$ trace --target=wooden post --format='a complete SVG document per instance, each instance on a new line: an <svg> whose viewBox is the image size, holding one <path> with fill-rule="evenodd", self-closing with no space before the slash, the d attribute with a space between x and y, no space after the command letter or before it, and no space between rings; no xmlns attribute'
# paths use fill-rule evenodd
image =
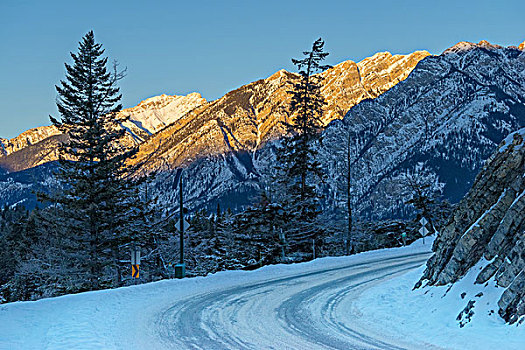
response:
<svg viewBox="0 0 525 350"><path fill-rule="evenodd" d="M179 189L180 187L180 229L179 227L180 235L180 264L184 264L184 223L183 202L183 188L182 175L181 173L180 180L180 184Z"/></svg>

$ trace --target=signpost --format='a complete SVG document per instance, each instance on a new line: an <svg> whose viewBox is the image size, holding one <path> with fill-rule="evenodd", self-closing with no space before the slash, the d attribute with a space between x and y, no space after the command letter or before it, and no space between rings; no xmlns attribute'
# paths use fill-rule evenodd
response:
<svg viewBox="0 0 525 350"><path fill-rule="evenodd" d="M131 260L132 274L132 278L138 279L140 274L140 264L141 254L140 247L133 245L131 252Z"/></svg>
<svg viewBox="0 0 525 350"><path fill-rule="evenodd" d="M279 235L281 245L282 253L282 262L286 261L285 260L285 249L286 241L285 234L281 228ZM275 226L274 229L275 231Z"/></svg>
<svg viewBox="0 0 525 350"><path fill-rule="evenodd" d="M180 218L176 224L176 228L179 232L180 236L180 256L179 263L175 265L175 278L185 278L184 248L184 230L189 228L190 224L184 219L183 202L183 192L182 173L182 169L178 168L175 177L174 188L176 188L178 181L180 196Z"/></svg>
<svg viewBox="0 0 525 350"><path fill-rule="evenodd" d="M419 233L422 235L423 239L423 244L425 244L425 237L429 232L429 231L426 226L426 225L428 222L428 220L424 217L423 216L420 220L420 222L422 226L419 230Z"/></svg>
<svg viewBox="0 0 525 350"><path fill-rule="evenodd" d="M183 220L183 230L187 231L190 226L190 224L185 220ZM181 225L180 220L178 220L175 226L176 230L179 231L180 231L180 229Z"/></svg>

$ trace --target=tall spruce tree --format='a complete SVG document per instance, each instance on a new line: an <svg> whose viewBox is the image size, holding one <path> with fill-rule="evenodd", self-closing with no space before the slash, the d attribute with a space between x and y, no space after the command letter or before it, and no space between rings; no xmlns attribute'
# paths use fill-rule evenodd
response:
<svg viewBox="0 0 525 350"><path fill-rule="evenodd" d="M321 93L322 76L315 73L325 70L331 66L320 64L329 53L323 52L324 43L321 38L314 42L311 51L302 52L305 57L301 59L292 59L293 64L297 66L300 78L288 93L292 96L288 111L290 117L289 122L285 123L289 136L283 140L282 146L277 150L277 171L284 196L284 205L292 225L287 225L289 238L303 245L306 240L315 239L319 230L315 223L319 210L320 197L315 190L315 181L322 181L323 175L320 163L317 159L317 152L313 146L314 142L319 140L322 123L323 108L326 103Z"/></svg>
<svg viewBox="0 0 525 350"><path fill-rule="evenodd" d="M77 53L71 53L73 64L65 64L66 77L56 88L58 93L57 106L61 117L60 121L50 116L52 123L68 136L68 140L60 145L60 169L57 176L62 184L63 191L54 196L46 198L58 204L59 217L55 218L62 227L61 231L66 237L67 247L70 263L76 267L79 278L89 282L81 289L95 289L120 283L122 254L121 250L130 240L138 239L141 231L135 224L140 222L144 208L139 197L138 184L127 177L130 171L125 162L135 151L124 149L120 141L125 135L125 131L120 125L127 118L118 113L122 107L120 103L121 97L117 83L123 76L123 72L118 72L116 63L108 70L108 57L103 57L104 51L101 44L95 41L94 33L90 31L80 41ZM113 279L108 279L109 271L113 271Z"/></svg>

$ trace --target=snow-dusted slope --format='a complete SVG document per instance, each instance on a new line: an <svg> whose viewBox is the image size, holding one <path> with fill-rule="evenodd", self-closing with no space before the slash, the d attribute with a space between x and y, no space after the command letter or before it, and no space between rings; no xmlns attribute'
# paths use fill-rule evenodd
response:
<svg viewBox="0 0 525 350"><path fill-rule="evenodd" d="M125 122L123 126L129 132L122 142L133 145L143 142L148 136L157 132L168 125L174 122L196 107L207 102L199 93L191 93L185 96L165 95L153 97L145 100L135 107L122 110L120 113L129 117L129 121ZM11 172L25 170L58 159L58 143L64 140L64 136L53 126L45 126L29 130L10 140L0 139L0 168Z"/></svg>
<svg viewBox="0 0 525 350"><path fill-rule="evenodd" d="M282 136L285 131L280 121L285 121L290 85L298 76L281 69L266 79L262 79L230 92L216 101L206 102L196 92L185 96L170 96L164 95L147 99L135 107L121 112L130 115L130 121L124 125L129 131L126 143L130 145L141 144L139 155L134 161L147 163L142 167L143 173L158 169L169 169L182 164L189 165L195 172L188 173L194 181L188 188L195 206L204 204L215 205L209 198L223 198L230 193L235 196L234 191L250 192L258 175L254 168L253 159L254 153L270 141ZM429 55L425 50L406 55L393 55L387 52L379 53L358 63L345 61L322 73L325 78L322 90L328 101L324 122L328 123L334 119L342 118L348 109L363 100L376 97L407 77L420 60ZM57 158L56 150L60 135L56 135L37 144L0 159L0 170L14 172L28 169ZM31 190L21 193L10 193L4 197L23 199ZM162 174L159 184L169 184L170 173ZM0 193L14 187L3 184L0 178ZM159 188L167 201L172 192ZM233 206L248 201L248 196L244 195L244 201L234 201ZM36 201L34 196L30 195L27 203ZM214 154L214 159L201 159ZM36 176L35 181L44 181ZM7 203L0 198L0 204Z"/></svg>
<svg viewBox="0 0 525 350"><path fill-rule="evenodd" d="M153 134L176 121L184 115L196 107L207 102L199 93L194 92L184 96L179 96L175 95L171 96L165 94L146 99L133 108L124 109L121 114L129 117L129 121L124 124L140 142L144 140L145 136Z"/></svg>
<svg viewBox="0 0 525 350"><path fill-rule="evenodd" d="M29 146L34 145L43 140L52 136L57 135L60 133L56 127L52 126L45 126L28 130L17 136L11 139L4 139L0 138L0 157L5 156L18 151L24 148Z"/></svg>
<svg viewBox="0 0 525 350"><path fill-rule="evenodd" d="M427 179L438 189L443 189L445 198L456 203L465 195L483 164L501 141L512 131L525 126L525 53L515 47L505 48L482 42L458 44L438 56L428 56L421 61L407 78L373 100L362 101L348 112L343 121L335 120L325 129L319 158L326 170L328 179L324 190L330 200L325 209L333 209L344 204L345 198L341 186L345 173L347 134L351 133L353 192L355 207L361 217L383 218L405 216L409 209L406 202L412 194L403 183L408 174ZM232 208L249 203L249 198L262 186L272 186L271 182L261 184L261 174L267 172L274 164L274 144L270 143L257 150L257 132L253 132L254 123L242 123L235 130L228 123L236 124L240 112L236 110L231 116L225 116L219 112L208 120L188 120L185 125L176 123L158 134L158 142L153 138L143 145L144 157L158 150L159 156L145 166L153 169L180 165L187 158L192 161L185 170L189 207L207 206L212 210L218 200L223 208ZM155 187L164 202L174 202L170 172L160 174ZM215 154L220 156L198 159L204 154ZM186 129L201 130L198 134L189 133ZM217 148L207 149L210 140ZM375 76L372 68L366 75ZM239 95L231 94L225 101ZM366 72L366 63L360 71ZM329 81L330 72L325 74Z"/></svg>
<svg viewBox="0 0 525 350"><path fill-rule="evenodd" d="M373 101L365 101L350 110L342 122L335 122L326 129L320 157L332 178L342 178L340 164L344 162L348 132L351 137L354 194L357 206L362 212L379 216L399 215L403 210L404 202L409 198L403 198L402 180L407 173L425 172L427 177L432 176L444 185L444 196L453 202L459 201L471 186L475 176L500 142L511 132L525 126L525 52L514 47L506 48L484 42L477 43L459 43L439 56L431 56L421 61L407 79ZM333 197L341 197L333 181L329 186Z"/></svg>
<svg viewBox="0 0 525 350"><path fill-rule="evenodd" d="M252 153L258 150L268 142L282 137L285 133L284 121L288 119L287 110L290 100L289 91L299 76L281 69L267 78L250 83L228 93L221 98L198 107L141 144L138 156L134 161L138 163L144 163L142 170L148 172L176 167L182 164L186 165L203 157L223 155L231 153ZM366 99L375 98L406 78L419 61L430 54L425 51L417 51L408 55L393 55L387 52L379 53L358 63L351 61L345 61L321 73L324 78L321 89L327 103L323 120L326 125L333 120L342 118L348 109Z"/></svg>

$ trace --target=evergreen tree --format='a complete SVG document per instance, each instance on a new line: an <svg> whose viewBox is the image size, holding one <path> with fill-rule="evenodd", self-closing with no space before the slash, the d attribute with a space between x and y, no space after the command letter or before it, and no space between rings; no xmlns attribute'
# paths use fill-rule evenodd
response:
<svg viewBox="0 0 525 350"><path fill-rule="evenodd" d="M245 261L254 260L260 265L282 261L280 255L281 243L279 240L279 234L286 222L282 219L286 216L280 205L276 203L271 203L266 193L262 192L258 201L254 204L235 216L234 230L238 248L237 249L241 260Z"/></svg>
<svg viewBox="0 0 525 350"><path fill-rule="evenodd" d="M323 52L324 42L319 38L313 45L311 51L302 52L306 56L302 59L292 59L293 64L298 67L300 77L289 92L291 99L288 112L290 118L289 122L285 123L289 136L283 140L282 146L277 151L278 166L277 171L283 197L283 205L293 224L288 226L289 237L303 244L316 236L319 231L315 224L319 209L320 198L315 189L314 181L322 181L323 175L320 163L317 159L317 152L313 146L314 142L319 140L322 123L323 108L326 103L321 93L322 76L314 74L330 67L321 63L329 53Z"/></svg>
<svg viewBox="0 0 525 350"><path fill-rule="evenodd" d="M425 218L429 222L427 227L432 235L437 228L435 220L436 219L440 211L446 211L446 209L449 205L440 201L442 186L434 174L425 172L423 163L418 163L414 168L413 173L409 173L404 176L404 183L410 199L405 202L414 208L417 214L416 219L418 222L421 218ZM438 209L442 204L442 208ZM439 218L437 222L441 222Z"/></svg>
<svg viewBox="0 0 525 350"><path fill-rule="evenodd" d="M136 150L125 150L120 141L125 135L125 131L120 125L127 118L118 113L122 107L120 103L121 97L117 83L123 76L123 72L118 72L116 62L112 70L108 70L108 57L103 57L104 51L101 44L95 42L94 34L90 30L79 43L78 53L71 53L73 64L66 64L66 78L56 88L58 94L57 105L61 120L50 117L53 124L68 136L68 140L60 145L60 171L56 174L62 185L63 191L54 196L43 197L58 204L57 219L67 237L70 258L78 269L81 276L89 281L88 289L98 289L101 285L100 276L107 275L107 269L114 270L114 282L105 281L104 284L120 284L120 261L124 252L128 257L129 251L121 252L122 248L132 240L137 240L142 231L140 223L145 209L144 202L139 199L138 184L129 178L130 171L125 162Z"/></svg>

